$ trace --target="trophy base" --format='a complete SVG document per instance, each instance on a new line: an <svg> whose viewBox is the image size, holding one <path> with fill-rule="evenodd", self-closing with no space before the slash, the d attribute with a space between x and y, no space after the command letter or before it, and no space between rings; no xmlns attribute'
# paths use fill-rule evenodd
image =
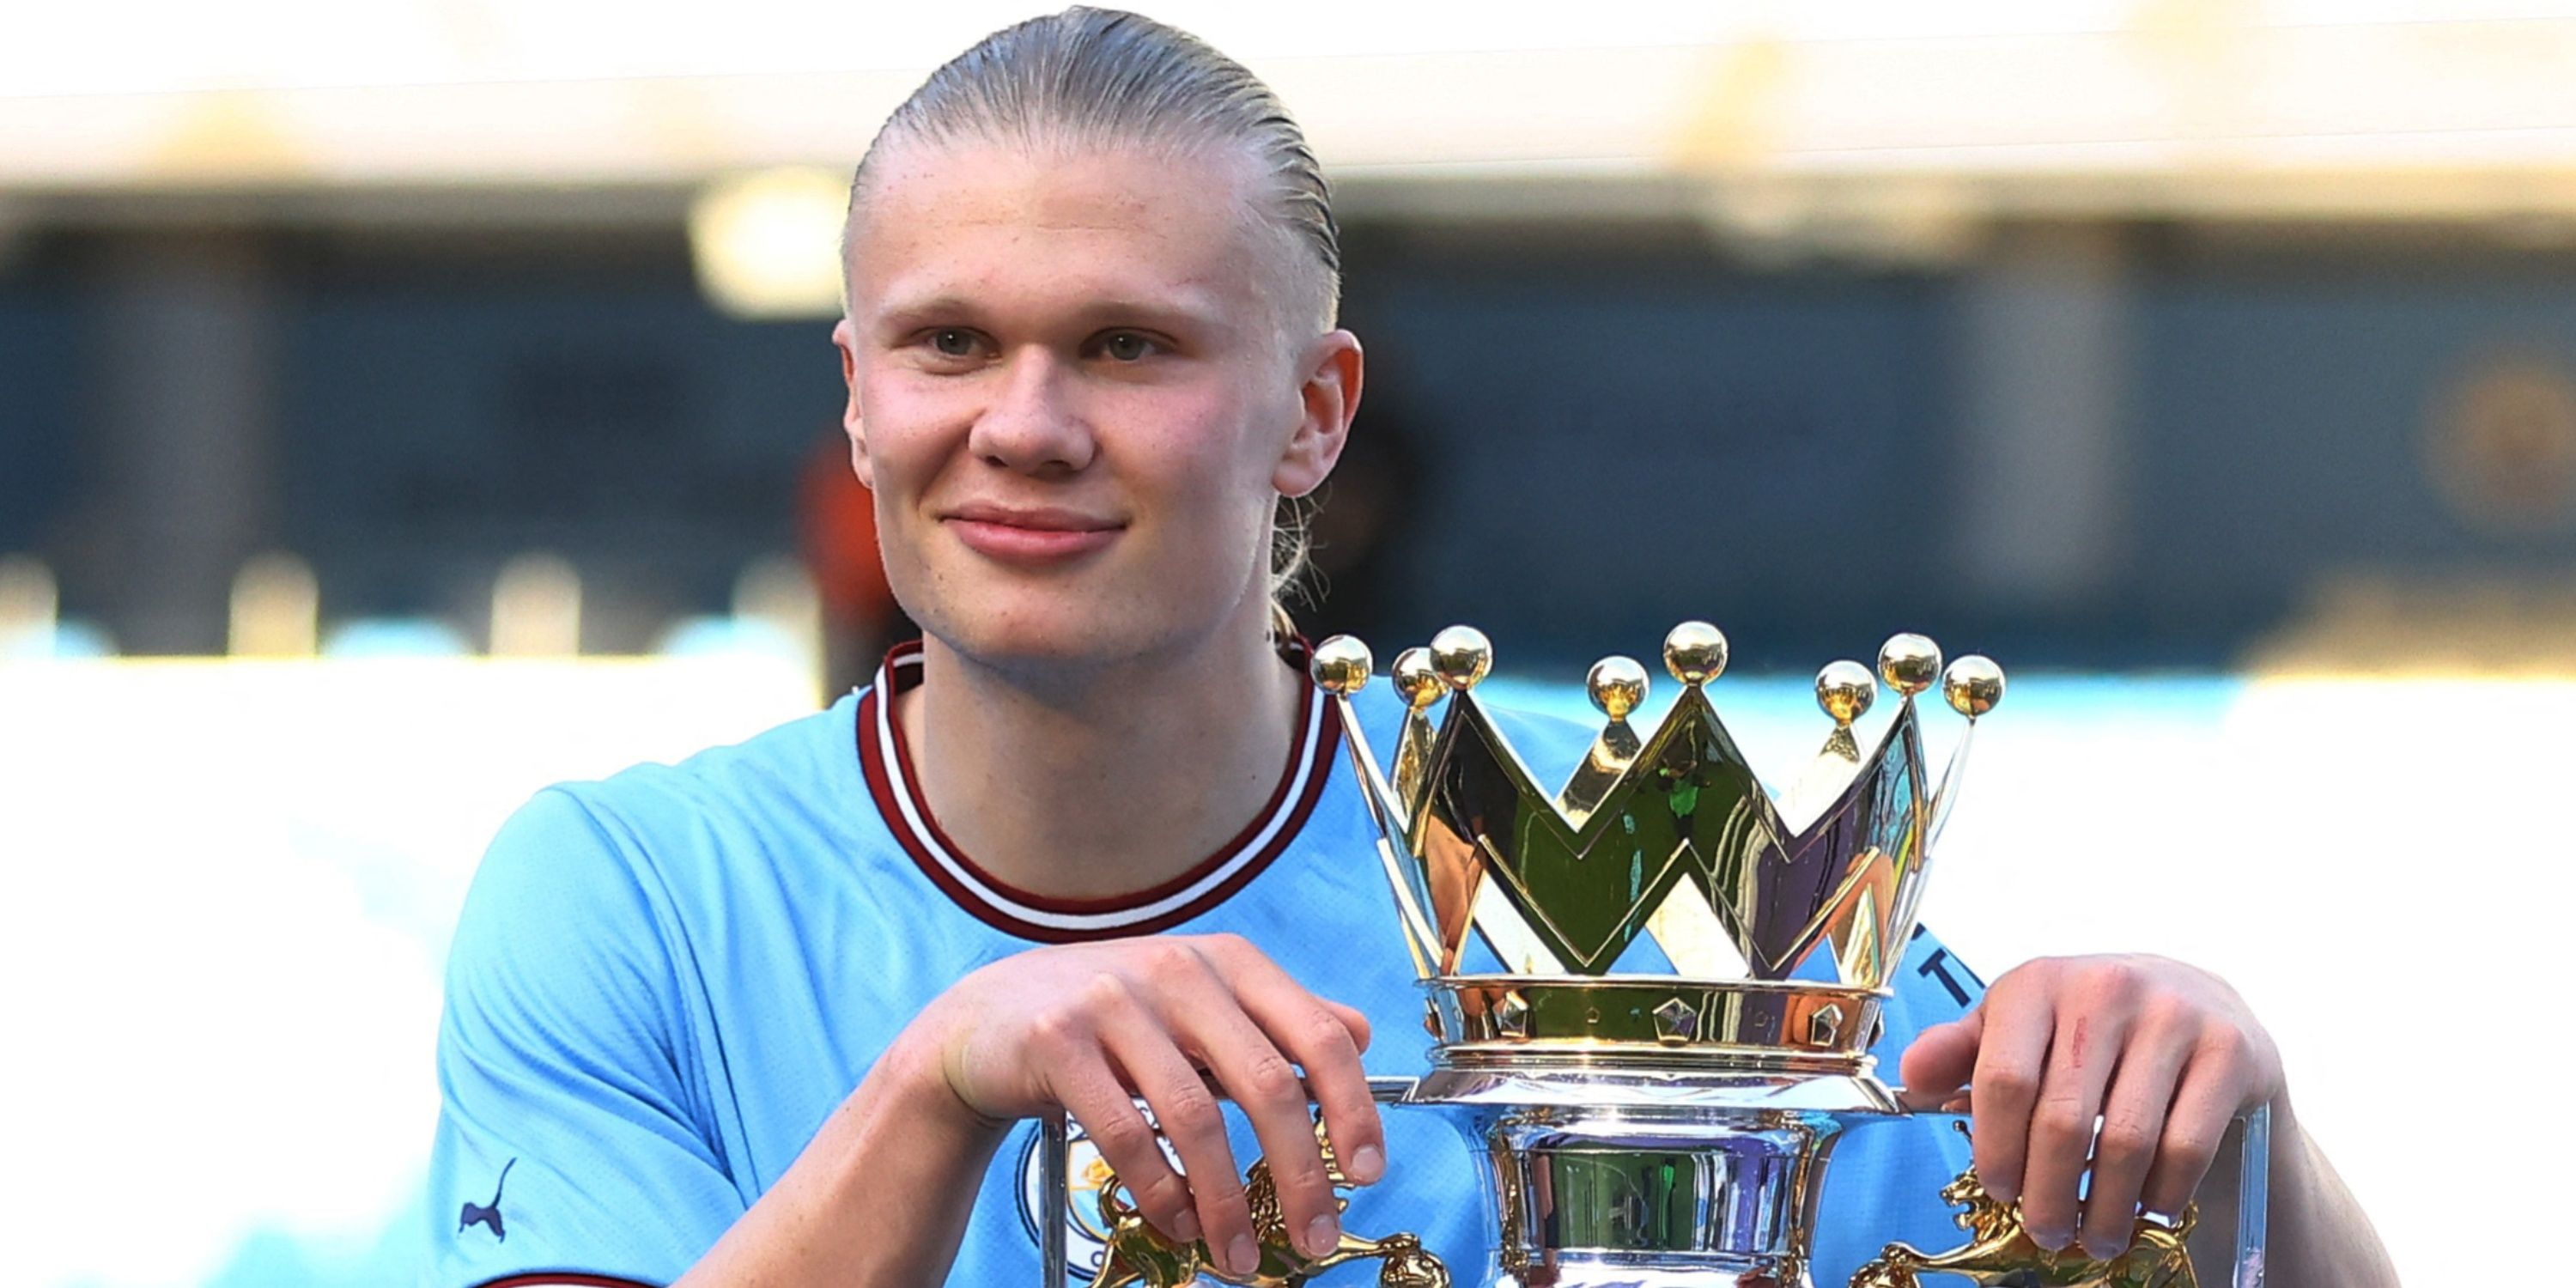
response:
<svg viewBox="0 0 2576 1288"><path fill-rule="evenodd" d="M1644 1264L1628 1257L1563 1254L1552 1266L1516 1272L1508 1269L1499 1270L1486 1282L1492 1288L1813 1288L1803 1266L1720 1257L1691 1262L1685 1269L1677 1259L1664 1255Z"/></svg>

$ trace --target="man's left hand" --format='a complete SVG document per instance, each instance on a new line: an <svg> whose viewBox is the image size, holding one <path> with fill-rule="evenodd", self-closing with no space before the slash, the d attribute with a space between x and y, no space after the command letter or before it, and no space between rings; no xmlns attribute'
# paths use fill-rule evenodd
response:
<svg viewBox="0 0 2576 1288"><path fill-rule="evenodd" d="M2178 1214L2194 1193L2235 1115L2280 1096L2284 1085L2277 1049L2241 997L2222 980L2197 968L2158 957L2132 955L2038 959L2001 976L1969 1015L1921 1033L1900 1060L1908 1101L1919 1108L1964 1105L1972 1115L1975 1165L1986 1191L2003 1203L2019 1200L2025 1227L2044 1248L2061 1249L2078 1236L2089 1255L2106 1260L2128 1246L2138 1211ZM2078 1186L2090 1164L2089 1201L2079 1200Z"/></svg>

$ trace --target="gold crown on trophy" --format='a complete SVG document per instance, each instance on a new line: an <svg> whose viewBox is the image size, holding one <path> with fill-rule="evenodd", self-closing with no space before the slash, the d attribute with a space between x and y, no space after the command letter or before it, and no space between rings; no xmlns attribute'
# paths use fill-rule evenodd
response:
<svg viewBox="0 0 2576 1288"><path fill-rule="evenodd" d="M1939 647L1920 635L1897 634L1880 651L1877 670L1839 660L1819 673L1815 692L1832 726L1818 754L1778 800L1764 788L1704 692L1728 661L1725 636L1706 622L1684 622L1666 637L1662 660L1683 690L1661 722L1642 737L1628 720L1646 701L1648 672L1631 658L1610 657L1592 667L1586 688L1606 722L1568 781L1553 793L1541 786L1474 692L1492 666L1492 648L1480 631L1455 626L1394 660L1393 683L1407 706L1391 777L1380 766L1349 703L1374 670L1367 646L1344 635L1316 647L1311 673L1335 697L1379 832L1379 850L1419 974L1433 986L1429 1024L1448 1062L1487 1053L1519 1062L1552 1049L1587 1057L1616 1051L1716 1053L1756 1067L1863 1069L1887 983L1911 934L1931 846L1955 798L1969 740L1963 736L1935 788L1928 781L1914 698L1936 685L1973 727L2003 696L2003 672L1986 657L1963 657L1944 670ZM1866 753L1852 724L1872 707L1880 678L1900 696L1899 711ZM1429 710L1446 695L1449 705L1434 734Z"/></svg>

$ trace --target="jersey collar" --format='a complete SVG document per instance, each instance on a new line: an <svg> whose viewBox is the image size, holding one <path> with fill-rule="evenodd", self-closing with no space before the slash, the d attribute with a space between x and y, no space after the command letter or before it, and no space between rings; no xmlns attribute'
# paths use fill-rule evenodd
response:
<svg viewBox="0 0 2576 1288"><path fill-rule="evenodd" d="M944 833L918 790L918 778L894 721L891 697L917 686L922 678L921 644L915 640L893 648L859 705L855 727L863 776L888 829L929 879L964 910L1003 932L1034 941L1062 943L1157 933L1210 911L1265 870L1286 848L1309 816L1330 775L1339 737L1338 723L1328 718L1323 694L1310 681L1303 684L1301 711L1282 776L1262 810L1227 844L1173 880L1134 893L1095 899L1054 899L1014 888L978 866ZM1283 651L1302 677L1304 644L1295 640Z"/></svg>

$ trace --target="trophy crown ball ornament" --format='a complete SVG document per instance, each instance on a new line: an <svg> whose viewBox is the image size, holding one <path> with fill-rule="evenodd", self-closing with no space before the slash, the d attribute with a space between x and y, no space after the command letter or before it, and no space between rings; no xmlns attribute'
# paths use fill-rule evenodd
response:
<svg viewBox="0 0 2576 1288"><path fill-rule="evenodd" d="M1381 763L1352 704L1375 670L1370 649L1345 635L1314 646L1309 673L1339 714L1401 933L1426 994L1430 1068L1420 1079L1372 1079L1382 1101L1439 1112L1468 1139L1494 1206L1496 1241L1481 1281L1497 1288L1805 1288L1826 1163L1843 1130L1905 1113L1868 1054L1919 906L1932 849L1954 804L1976 726L2004 697L2004 672L1981 655L1950 663L1920 634L1890 637L1871 666L1837 660L1816 676L1815 697L1830 726L1818 751L1777 797L1763 786L1704 692L1727 668L1727 637L1697 620L1668 633L1661 660L1682 691L1649 733L1630 725L1650 691L1648 669L1629 657L1606 658L1589 669L1585 692L1605 722L1569 778L1553 791L1539 783L1475 692L1495 660L1483 633L1458 625L1397 656L1390 672L1403 709L1393 760ZM2037 1248L2012 1207L1983 1199L1972 1168L1938 1196L1967 1208L1968 1246L1936 1254L1892 1242L1850 1282L1857 1288L1912 1288L1919 1270L2000 1283L2192 1285L2176 1227L2142 1219L2132 1249L2111 1263ZM1121 1222L1094 1283L1298 1285L1348 1260L1378 1261L1382 1288L1450 1283L1451 1270L1408 1234L1345 1241L1341 1254L1313 1262L1265 1236L1263 1270L1247 1280L1218 1275L1200 1250L1172 1247L1139 1218ZM1937 783L1927 770L1916 699L1934 688L1967 725ZM1853 724L1878 703L1882 682L1898 709L1866 750Z"/></svg>

